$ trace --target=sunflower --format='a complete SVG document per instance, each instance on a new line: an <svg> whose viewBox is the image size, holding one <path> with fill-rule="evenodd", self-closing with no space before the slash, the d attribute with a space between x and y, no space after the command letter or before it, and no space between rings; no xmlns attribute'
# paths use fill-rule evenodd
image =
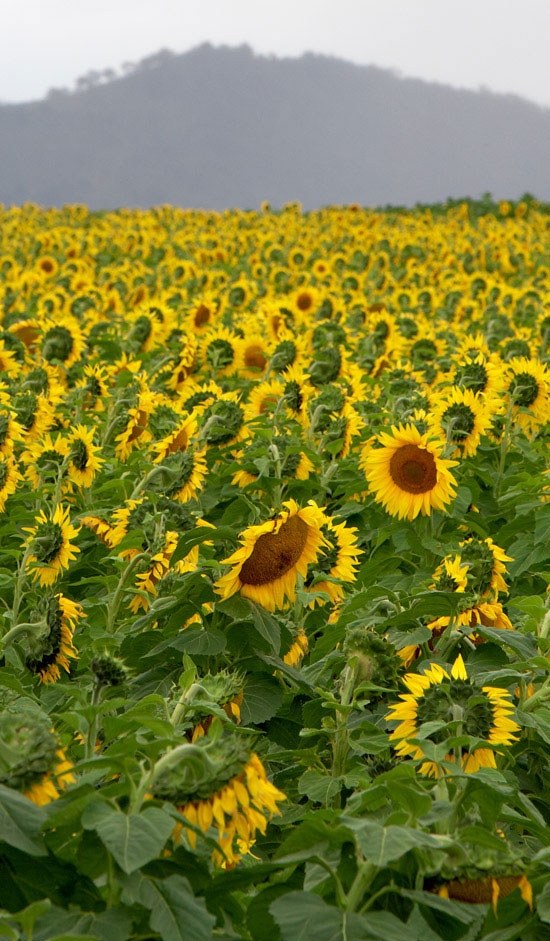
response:
<svg viewBox="0 0 550 941"><path fill-rule="evenodd" d="M0 408L0 454L6 457L12 455L15 447L15 442L21 442L24 438L24 433L22 427L16 419L15 414L11 409Z"/></svg>
<svg viewBox="0 0 550 941"><path fill-rule="evenodd" d="M70 453L68 469L69 478L80 488L91 486L96 474L101 468L104 463L104 459L98 456L100 449L93 444L94 428L87 429L84 425L77 425L69 436Z"/></svg>
<svg viewBox="0 0 550 941"><path fill-rule="evenodd" d="M452 375L452 380L455 386L472 391L476 395L483 395L486 400L497 399L503 390L505 382L502 370L494 358L488 358L480 352L476 354L468 354L461 358L454 368Z"/></svg>
<svg viewBox="0 0 550 941"><path fill-rule="evenodd" d="M23 527L24 531L30 534L23 546L30 547L29 564L29 572L33 575L33 579L39 581L41 586L46 586L54 584L58 577L81 550L70 542L79 533L79 528L73 527L70 523L69 508L64 508L59 503L53 514L48 518L43 510L35 518L35 527Z"/></svg>
<svg viewBox="0 0 550 941"><path fill-rule="evenodd" d="M506 391L513 409L514 416L518 424L526 430L546 423L550 417L550 376L545 366L541 362L520 357L510 360L507 366L507 376Z"/></svg>
<svg viewBox="0 0 550 941"><path fill-rule="evenodd" d="M342 523L336 523L330 517L326 516L321 530L325 539L311 573L316 580L320 576L327 576L311 585L313 591L326 592L333 604L341 601L344 596L344 583L354 582L356 578L357 559L361 552L357 545L357 530ZM316 599L320 604L322 599Z"/></svg>
<svg viewBox="0 0 550 941"><path fill-rule="evenodd" d="M246 336L238 343L237 356L237 371L240 376L253 379L261 377L266 371L269 360L269 347L262 335L254 331L254 328L247 329L247 324L242 324Z"/></svg>
<svg viewBox="0 0 550 941"><path fill-rule="evenodd" d="M68 442L61 434L56 435L55 441L48 432L40 441L34 439L27 443L27 448L20 456L20 463L25 466L25 476L32 482L34 489L41 489L45 478L53 479L57 478L61 467L70 450ZM67 492L67 486L63 485L62 493Z"/></svg>
<svg viewBox="0 0 550 941"><path fill-rule="evenodd" d="M442 443L430 439L428 432L423 435L412 425L406 425L392 426L390 434L383 432L376 437L380 447L372 447L363 458L365 474L376 501L382 503L387 511L392 515L413 520L419 513L430 515L432 509L443 509L455 496L456 481L449 469L458 463L441 458Z"/></svg>
<svg viewBox="0 0 550 941"><path fill-rule="evenodd" d="M519 889L523 901L532 909L533 905L533 894L532 887L525 873L524 874L497 876L498 877L484 875L478 878L452 879L439 889L438 895L443 898L451 899L470 904L492 904L495 917L497 917L497 904L500 898L505 898L512 893L515 889Z"/></svg>
<svg viewBox="0 0 550 941"><path fill-rule="evenodd" d="M283 387L282 382L277 378L258 383L251 388L244 410L245 421L249 422L258 417L266 413L275 409L281 400L283 393Z"/></svg>
<svg viewBox="0 0 550 941"><path fill-rule="evenodd" d="M29 390L38 395L43 394L54 408L63 398L65 394L65 383L61 367L53 365L42 359L41 361L26 373L20 384L23 391Z"/></svg>
<svg viewBox="0 0 550 941"><path fill-rule="evenodd" d="M0 373L4 373L11 379L15 379L21 371L21 365L17 360L14 352L6 348L4 340L0 340Z"/></svg>
<svg viewBox="0 0 550 941"><path fill-rule="evenodd" d="M297 574L306 577L309 564L316 561L320 547L323 543L322 529L324 513L313 500L306 507L300 508L293 499L282 504L285 508L273 519L261 524L249 527L240 535L241 547L223 562L232 566L231 570L216 583L216 591L225 599L239 591L242 595L272 611L285 605L285 595L292 603L295 599L295 590Z"/></svg>
<svg viewBox="0 0 550 941"><path fill-rule="evenodd" d="M193 335L204 333L213 326L216 320L219 306L219 302L216 296L212 291L204 294L190 305L187 316L190 331Z"/></svg>
<svg viewBox="0 0 550 941"><path fill-rule="evenodd" d="M309 286L304 286L293 293L288 300L289 306L292 311L301 322L310 319L314 312L319 302L319 291Z"/></svg>
<svg viewBox="0 0 550 941"><path fill-rule="evenodd" d="M87 403L94 411L99 412L104 411L104 405L102 400L107 394L109 390L109 374L106 367L98 364L93 365L88 365L84 367L84 378L76 384L87 391Z"/></svg>
<svg viewBox="0 0 550 941"><path fill-rule="evenodd" d="M201 340L200 349L201 360L208 371L212 371L215 377L230 375L236 372L238 364L239 336L225 326L219 326L208 331Z"/></svg>
<svg viewBox="0 0 550 941"><path fill-rule="evenodd" d="M149 417L154 408L155 396L146 386L142 385L136 406L128 409L125 428L116 438L116 456L123 462L127 460L134 447L141 447L150 441L152 436L148 428Z"/></svg>
<svg viewBox="0 0 550 941"><path fill-rule="evenodd" d="M141 353L146 353L163 345L167 338L173 315L169 308L158 301L145 303L139 306L126 317L130 328L126 339Z"/></svg>
<svg viewBox="0 0 550 941"><path fill-rule="evenodd" d="M306 634L301 628L296 635L288 651L283 657L284 663L292 667L297 667L308 652L309 648L308 639Z"/></svg>
<svg viewBox="0 0 550 941"><path fill-rule="evenodd" d="M106 533L106 542L112 548L117 547L120 543L131 530L140 526L146 511L146 507L143 496L136 500L130 499L120 508L114 511L112 517L111 530L109 534ZM133 549L128 551L133 555L137 554L138 550Z"/></svg>
<svg viewBox="0 0 550 941"><path fill-rule="evenodd" d="M191 335L186 337L180 350L175 366L170 366L171 373L166 382L166 388L174 392L183 392L188 378L195 370L197 363L197 342L194 336Z"/></svg>
<svg viewBox="0 0 550 941"><path fill-rule="evenodd" d="M155 463L161 463L168 455L187 450L189 446L191 439L197 437L198 431L197 421L194 413L192 413L180 421L174 430L160 440L151 445L151 451L156 454Z"/></svg>
<svg viewBox="0 0 550 941"><path fill-rule="evenodd" d="M412 756L416 761L425 757L420 745L411 743L409 739L416 739L423 724L430 722L444 723L443 729L428 736L431 741L444 741L447 737L449 723L459 723L464 733L487 743L482 747L474 747L473 751L461 754L462 769L467 773L474 773L481 767L497 768L494 753L499 745L509 746L517 739L520 728L510 717L513 711L508 690L498 687L488 686L480 687L468 678L462 656L458 655L453 665L450 676L439 664L433 663L424 674L406 674L403 681L410 692L401 695L401 702L391 706L385 720L400 723L389 736L399 757ZM438 776L439 768L433 761L426 761L419 767L422 774ZM453 756L449 755L446 760L453 761Z"/></svg>
<svg viewBox="0 0 550 941"><path fill-rule="evenodd" d="M182 411L187 412L195 411L196 414L200 414L210 405L223 395L223 390L218 384L211 380L206 382L198 383L188 379L180 390L180 395L179 406Z"/></svg>
<svg viewBox="0 0 550 941"><path fill-rule="evenodd" d="M97 535L105 545L111 547L113 530L110 524L103 518L91 515L79 518L82 525Z"/></svg>
<svg viewBox="0 0 550 941"><path fill-rule="evenodd" d="M136 590L154 596L156 595L156 585L166 574L170 566L170 561L178 543L178 533L174 531L168 531L165 536L163 547L151 557L147 570L137 575L135 584ZM136 594L131 600L129 606L131 611L135 614L142 608L147 611L149 607L149 600L141 594Z"/></svg>
<svg viewBox="0 0 550 941"><path fill-rule="evenodd" d="M507 574L505 563L513 561L512 557L507 556L504 550L495 544L490 537L484 539L474 536L460 543L462 561L468 564L468 581L473 590L477 592L481 597L496 600L499 592L508 592L508 587L503 576Z"/></svg>
<svg viewBox="0 0 550 941"><path fill-rule="evenodd" d="M200 439L205 442L207 446L220 447L234 443L242 438L245 434L245 417L244 410L240 402L240 391L233 391L220 394L214 402L206 407L201 417Z"/></svg>
<svg viewBox="0 0 550 941"><path fill-rule="evenodd" d="M470 389L465 389L455 386L435 396L429 420L429 425L435 435L444 439L455 446L455 454L467 457L476 453L482 435L486 434L491 427L493 416L480 397Z"/></svg>
<svg viewBox="0 0 550 941"><path fill-rule="evenodd" d="M0 774L0 784L17 790L38 806L43 806L58 798L62 790L75 781L72 771L72 763L68 761L56 733L42 716L29 710L14 715L5 711L0 719L0 740L4 757Z"/></svg>
<svg viewBox="0 0 550 941"><path fill-rule="evenodd" d="M49 684L60 679L60 666L68 673L70 672L69 660L78 658L78 653L73 642L73 636L76 624L80 618L85 616L81 605L72 601L60 593L49 601L46 616L47 626L45 632L37 637L32 639L26 665L34 673L39 675L42 683Z"/></svg>
<svg viewBox="0 0 550 941"><path fill-rule="evenodd" d="M168 498L182 504L186 503L200 491L208 473L208 469L204 455L205 451L190 450L180 451L168 455L163 459L159 474L155 479L153 489L160 490Z"/></svg>
<svg viewBox="0 0 550 941"><path fill-rule="evenodd" d="M315 392L314 388L310 384L307 380L307 376L301 368L293 365L287 368L281 375L282 384L282 392L285 406L288 412L294 418L303 426L307 426L308 420L308 404Z"/></svg>
<svg viewBox="0 0 550 941"><path fill-rule="evenodd" d="M41 346L42 357L49 363L59 363L68 371L81 357L84 350L84 338L78 321L75 317L65 314L54 319L47 318L41 324L42 335Z"/></svg>
<svg viewBox="0 0 550 941"><path fill-rule="evenodd" d="M9 496L15 492L20 476L17 465L11 458L0 454L0 512L4 511L6 502Z"/></svg>
<svg viewBox="0 0 550 941"><path fill-rule="evenodd" d="M243 854L249 854L257 832L266 833L267 820L279 812L278 804L287 798L269 781L263 766L256 753L250 753L242 742L223 739L213 745L203 737L196 742L197 760L191 769L186 758L159 774L153 785L153 797L162 800L167 800L175 804L185 821L176 825L173 836L175 841L179 843L184 827L190 847L195 848L198 829L206 835L212 826L217 829L217 846L211 855L216 866L231 866L238 862ZM198 767L202 752L202 767Z"/></svg>

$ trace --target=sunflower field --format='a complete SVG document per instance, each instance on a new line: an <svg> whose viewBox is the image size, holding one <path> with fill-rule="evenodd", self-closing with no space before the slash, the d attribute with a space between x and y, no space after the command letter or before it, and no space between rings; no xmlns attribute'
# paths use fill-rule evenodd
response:
<svg viewBox="0 0 550 941"><path fill-rule="evenodd" d="M306 213L295 202L279 210L207 212L169 207L93 213L80 204L47 211L31 205L0 210L0 937L19 941L248 941L478 941L535 941L550 935L550 208L531 198L498 204L488 198L413 209L334 207Z"/></svg>

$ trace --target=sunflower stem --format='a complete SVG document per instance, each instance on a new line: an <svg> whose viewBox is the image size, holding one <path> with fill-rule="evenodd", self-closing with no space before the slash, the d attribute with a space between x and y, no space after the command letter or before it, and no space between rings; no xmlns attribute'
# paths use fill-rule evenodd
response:
<svg viewBox="0 0 550 941"><path fill-rule="evenodd" d="M339 778L345 770L348 752L348 738L347 723L348 709L339 710L337 707L337 727L333 742L333 761L332 774L333 778ZM357 663L346 665L344 673L344 680L340 700L343 707L349 706L353 693L357 672ZM340 801L339 793L331 800L335 803Z"/></svg>
<svg viewBox="0 0 550 941"><path fill-rule="evenodd" d="M22 590L27 571L27 565L31 552L31 542L29 542L22 557L19 568L15 584L12 610L13 614L12 620L14 626L16 625L22 598Z"/></svg>
<svg viewBox="0 0 550 941"><path fill-rule="evenodd" d="M95 684L92 694L91 706L95 709L93 718L89 726L85 750L85 759L88 760L92 758L94 754L99 722L98 710L97 708L100 704L104 687L100 684Z"/></svg>
<svg viewBox="0 0 550 941"><path fill-rule="evenodd" d="M500 447L499 462L497 470L497 476L495 488L495 496L499 498L503 480L506 459L509 449L513 416L513 403L510 403L508 409Z"/></svg>
<svg viewBox="0 0 550 941"><path fill-rule="evenodd" d="M123 593L126 581L129 575L137 566L140 561L148 557L148 553L142 552L132 558L121 574L117 587L112 597L109 601L107 609L106 628L108 632L112 632L114 627L114 623L120 606L122 593Z"/></svg>
<svg viewBox="0 0 550 941"><path fill-rule="evenodd" d="M194 683L187 689L182 692L170 718L171 723L176 726L184 714L186 706L192 701L197 692L204 688L198 683Z"/></svg>
<svg viewBox="0 0 550 941"><path fill-rule="evenodd" d="M70 459L70 452L64 458L58 470L53 499L53 504L52 517L60 501L61 490L64 474L68 466Z"/></svg>
<svg viewBox="0 0 550 941"><path fill-rule="evenodd" d="M357 873L348 893L346 901L346 908L348 912L355 912L360 904L366 890L373 880L378 869L373 864L367 861L363 861L359 866Z"/></svg>
<svg viewBox="0 0 550 941"><path fill-rule="evenodd" d="M27 622L18 624L10 629L0 640L0 650L4 650L8 646L22 634L27 633L37 633L39 628L46 626L46 620L31 623Z"/></svg>

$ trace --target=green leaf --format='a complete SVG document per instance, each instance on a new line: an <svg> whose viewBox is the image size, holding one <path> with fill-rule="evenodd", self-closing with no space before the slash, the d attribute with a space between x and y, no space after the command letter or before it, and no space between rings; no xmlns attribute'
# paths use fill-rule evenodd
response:
<svg viewBox="0 0 550 941"><path fill-rule="evenodd" d="M34 856L47 856L47 851L37 836L46 818L46 811L15 790L0 785L0 839L22 851Z"/></svg>
<svg viewBox="0 0 550 941"><path fill-rule="evenodd" d="M538 894L536 901L536 909L540 919L546 923L550 923L550 882L547 882L544 886L543 890Z"/></svg>
<svg viewBox="0 0 550 941"><path fill-rule="evenodd" d="M342 780L316 770L307 770L301 776L298 782L298 787L299 793L307 795L310 800L321 803L325 803L340 791L342 786Z"/></svg>
<svg viewBox="0 0 550 941"><path fill-rule="evenodd" d="M365 920L362 916L352 913L347 913L329 905L316 895L304 892L291 892L273 901L270 910L281 930L282 941L351 941L368 941L372 936L366 929Z"/></svg>
<svg viewBox="0 0 550 941"><path fill-rule="evenodd" d="M190 626L178 637L170 645L184 651L192 656L216 656L224 650L226 645L226 640L225 636L222 632L215 629L205 629L201 627Z"/></svg>
<svg viewBox="0 0 550 941"><path fill-rule="evenodd" d="M141 875L135 875L127 885L127 891L142 905L150 910L150 927L159 934L164 941L211 941L215 919L207 912L204 900L195 898L187 879L179 875L172 875L163 880L152 879Z"/></svg>
<svg viewBox="0 0 550 941"><path fill-rule="evenodd" d="M282 705L283 695L280 682L274 677L268 674L249 674L246 679L243 690L243 702L241 708L241 720L243 724L260 724L272 718L278 711Z"/></svg>
<svg viewBox="0 0 550 941"><path fill-rule="evenodd" d="M85 828L95 830L120 867L128 874L134 871L159 855L172 831L174 826L172 818L159 808L146 808L139 814L125 814L113 808L106 803L98 801L88 806L83 814L82 823Z"/></svg>
<svg viewBox="0 0 550 941"><path fill-rule="evenodd" d="M354 831L358 845L365 858L378 867L383 867L389 862L400 858L413 848L423 848L442 849L446 838L439 837L410 828L390 825L385 827L374 821L342 817L342 821Z"/></svg>

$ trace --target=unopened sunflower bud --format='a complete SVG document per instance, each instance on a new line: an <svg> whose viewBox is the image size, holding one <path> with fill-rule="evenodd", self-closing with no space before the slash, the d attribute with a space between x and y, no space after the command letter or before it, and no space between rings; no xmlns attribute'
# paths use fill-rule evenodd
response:
<svg viewBox="0 0 550 941"><path fill-rule="evenodd" d="M366 682L371 682L380 687L394 686L397 680L401 663L392 644L380 637L375 632L359 627L349 630L343 645L344 652L349 659L354 658L357 664L357 683Z"/></svg>
<svg viewBox="0 0 550 941"><path fill-rule="evenodd" d="M97 684L101 686L120 686L126 681L128 673L127 667L122 660L107 652L105 652L93 658L90 664L90 669L95 675Z"/></svg>

